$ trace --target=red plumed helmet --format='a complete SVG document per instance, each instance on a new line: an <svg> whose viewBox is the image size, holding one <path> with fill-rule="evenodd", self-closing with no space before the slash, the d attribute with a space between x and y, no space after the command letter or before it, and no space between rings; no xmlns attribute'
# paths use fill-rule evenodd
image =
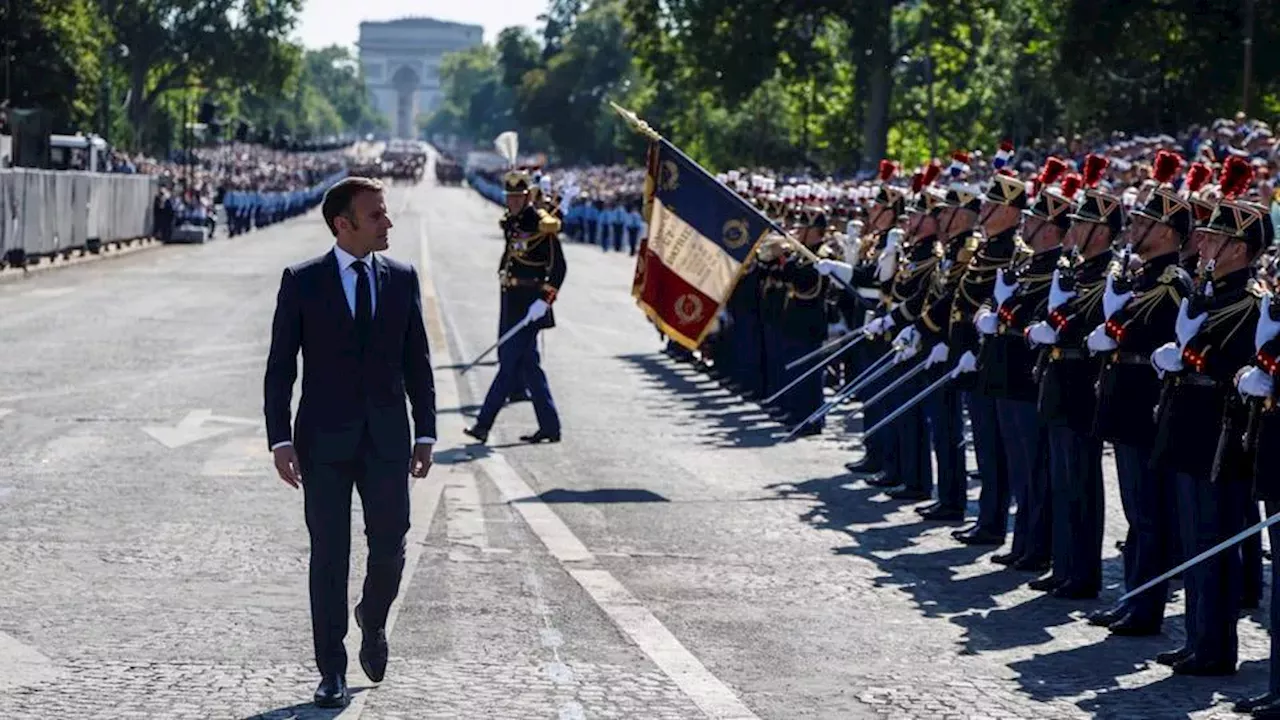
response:
<svg viewBox="0 0 1280 720"><path fill-rule="evenodd" d="M1183 157L1175 152L1164 150L1159 150L1156 155L1153 164L1152 176L1159 183L1163 184L1171 182L1184 163Z"/></svg>
<svg viewBox="0 0 1280 720"><path fill-rule="evenodd" d="M1219 183L1224 198L1234 198L1244 193L1248 188L1253 178L1254 172L1252 167L1248 160L1240 156L1232 155L1227 158L1224 164Z"/></svg>
<svg viewBox="0 0 1280 720"><path fill-rule="evenodd" d="M1201 162L1196 162L1191 165L1186 174L1184 187L1190 192L1195 192L1201 189L1212 176L1212 171L1209 166Z"/></svg>
<svg viewBox="0 0 1280 720"><path fill-rule="evenodd" d="M911 190L914 194L920 192L924 185L924 172L915 172L911 179Z"/></svg>
<svg viewBox="0 0 1280 720"><path fill-rule="evenodd" d="M952 159L957 162L964 164L968 164L970 159L969 151L957 150L952 153Z"/></svg>
<svg viewBox="0 0 1280 720"><path fill-rule="evenodd" d="M939 162L933 161L925 168L924 173L923 186L927 186L933 183L943 170Z"/></svg>
<svg viewBox="0 0 1280 720"><path fill-rule="evenodd" d="M1046 161L1037 179L1038 186L1043 188L1057 181L1066 172L1067 168L1066 162L1057 157L1050 156Z"/></svg>
<svg viewBox="0 0 1280 720"><path fill-rule="evenodd" d="M1080 175L1073 173L1068 173L1063 176L1060 188L1060 192L1062 196L1069 199L1073 198L1082 185L1083 181Z"/></svg>
<svg viewBox="0 0 1280 720"><path fill-rule="evenodd" d="M893 162L883 158L879 163L878 172L878 177L882 182L890 180L894 175L896 171L896 166Z"/></svg>
<svg viewBox="0 0 1280 720"><path fill-rule="evenodd" d="M1102 178L1102 174L1109 165L1109 159L1105 156L1094 154L1090 154L1086 157L1082 173L1083 174L1082 181L1083 186L1090 188L1096 187Z"/></svg>

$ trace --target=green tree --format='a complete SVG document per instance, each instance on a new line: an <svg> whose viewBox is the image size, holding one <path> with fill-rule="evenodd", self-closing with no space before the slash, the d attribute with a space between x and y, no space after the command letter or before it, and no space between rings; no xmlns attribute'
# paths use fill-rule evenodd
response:
<svg viewBox="0 0 1280 720"><path fill-rule="evenodd" d="M94 0L21 0L0 5L0 26L5 27L4 40L0 45L11 59L4 93L14 107L38 107L50 112L55 132L89 131L93 129L92 119L98 106L99 83L102 76L102 50L111 35L101 32L101 18Z"/></svg>

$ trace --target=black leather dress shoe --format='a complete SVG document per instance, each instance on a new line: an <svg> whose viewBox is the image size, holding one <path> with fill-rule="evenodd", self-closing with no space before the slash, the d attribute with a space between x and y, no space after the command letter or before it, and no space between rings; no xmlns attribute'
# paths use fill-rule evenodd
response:
<svg viewBox="0 0 1280 720"><path fill-rule="evenodd" d="M487 443L488 430L478 427L465 428L463 433L473 438L482 444Z"/></svg>
<svg viewBox="0 0 1280 720"><path fill-rule="evenodd" d="M1148 620L1143 620L1131 613L1123 616L1115 622L1108 626L1110 633L1117 636L1126 637L1147 637L1161 634L1161 622L1152 623Z"/></svg>
<svg viewBox="0 0 1280 720"><path fill-rule="evenodd" d="M1251 714L1256 718L1280 718L1280 695L1268 692L1264 694L1236 702L1233 707L1234 713Z"/></svg>
<svg viewBox="0 0 1280 720"><path fill-rule="evenodd" d="M959 522L964 520L964 510L957 508L949 508L940 504L935 507L919 513L923 519L938 522Z"/></svg>
<svg viewBox="0 0 1280 720"><path fill-rule="evenodd" d="M1089 600L1096 599L1099 594L1099 589L1071 582L1067 582L1049 591L1052 596L1059 599L1076 600Z"/></svg>
<svg viewBox="0 0 1280 720"><path fill-rule="evenodd" d="M1033 580L1028 583L1028 587L1033 590L1047 592L1052 590L1066 583L1065 579L1050 574L1046 576Z"/></svg>
<svg viewBox="0 0 1280 720"><path fill-rule="evenodd" d="M865 478L864 481L869 487L890 488L896 487L901 484L895 479L891 477L887 474L879 474Z"/></svg>
<svg viewBox="0 0 1280 720"><path fill-rule="evenodd" d="M1201 661L1194 655L1172 666L1173 673L1180 675L1207 677L1219 677L1233 675L1238 671L1235 662L1217 662Z"/></svg>
<svg viewBox="0 0 1280 720"><path fill-rule="evenodd" d="M361 606L357 605L355 611L356 622L362 633L362 642L359 654L359 661L362 669L368 678L375 683L380 683L384 678L389 655L389 647L384 628L371 629L365 627Z"/></svg>
<svg viewBox="0 0 1280 720"><path fill-rule="evenodd" d="M315 692L313 700L316 707L321 708L345 708L349 702L349 695L345 679L342 675L334 673L323 677Z"/></svg>
<svg viewBox="0 0 1280 720"><path fill-rule="evenodd" d="M1046 559L1029 557L1024 556L1015 561L1010 567L1014 570L1025 572L1043 573L1047 571L1051 568L1051 561Z"/></svg>
<svg viewBox="0 0 1280 720"><path fill-rule="evenodd" d="M963 544L973 546L999 546L1003 544L1005 539L1003 535L998 534L986 531L979 528L974 528L973 530L955 535L955 539Z"/></svg>
<svg viewBox="0 0 1280 720"><path fill-rule="evenodd" d="M997 554L990 557L991 561L997 564L1009 567L1016 565L1023 557L1010 552L1009 553Z"/></svg>
<svg viewBox="0 0 1280 720"><path fill-rule="evenodd" d="M1104 609L1091 612L1086 615L1087 622L1092 625L1102 627L1107 627L1123 618L1128 613L1122 605Z"/></svg>
<svg viewBox="0 0 1280 720"><path fill-rule="evenodd" d="M1155 661L1159 664L1170 666L1175 665L1189 658L1193 655L1193 651L1190 647L1183 646L1171 651L1160 653L1155 657Z"/></svg>
<svg viewBox="0 0 1280 720"><path fill-rule="evenodd" d="M870 474L879 472L883 469L881 465L870 458L864 458L856 462L845 463L845 467L850 473Z"/></svg>
<svg viewBox="0 0 1280 720"><path fill-rule="evenodd" d="M929 512L940 506L940 501L933 501L923 505L919 506L914 509L917 514L923 515L924 513Z"/></svg>
<svg viewBox="0 0 1280 720"><path fill-rule="evenodd" d="M522 442L533 444L544 442L557 443L562 439L559 433L553 434L546 432L540 428L532 434L519 437Z"/></svg>
<svg viewBox="0 0 1280 720"><path fill-rule="evenodd" d="M892 499L913 502L927 500L932 496L924 490L910 488L903 486L898 486L887 491L886 495Z"/></svg>

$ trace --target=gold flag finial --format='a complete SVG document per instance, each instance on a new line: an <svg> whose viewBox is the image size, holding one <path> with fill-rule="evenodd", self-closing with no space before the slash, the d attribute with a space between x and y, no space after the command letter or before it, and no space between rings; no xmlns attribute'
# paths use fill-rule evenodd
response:
<svg viewBox="0 0 1280 720"><path fill-rule="evenodd" d="M661 136L650 126L633 112L626 109L611 100L610 103L611 107L625 120L632 130L655 142L661 139Z"/></svg>

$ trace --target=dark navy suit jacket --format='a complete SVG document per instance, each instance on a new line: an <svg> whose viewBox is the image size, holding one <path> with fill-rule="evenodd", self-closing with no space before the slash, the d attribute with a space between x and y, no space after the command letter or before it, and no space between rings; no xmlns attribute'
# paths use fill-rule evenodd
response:
<svg viewBox="0 0 1280 720"><path fill-rule="evenodd" d="M414 268L381 255L373 256L376 305L367 348L362 349L341 283L336 255L332 252L286 269L281 279L264 382L264 408L269 446L292 440L302 463L356 459L366 432L378 457L409 460L412 437L436 437L435 390L423 317L418 274ZM303 359L302 391L295 425L291 431L291 401L299 350ZM405 396L412 405L414 432L411 436Z"/></svg>

